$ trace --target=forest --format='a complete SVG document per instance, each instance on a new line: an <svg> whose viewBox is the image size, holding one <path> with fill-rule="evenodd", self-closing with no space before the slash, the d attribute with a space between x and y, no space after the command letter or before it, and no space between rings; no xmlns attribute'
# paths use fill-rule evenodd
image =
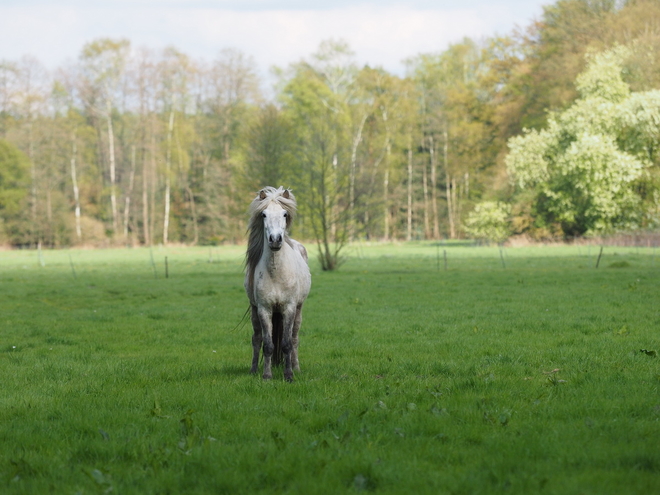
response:
<svg viewBox="0 0 660 495"><path fill-rule="evenodd" d="M176 243L203 245L244 242L247 206L261 186L289 186L298 198L299 211L294 236L317 242L323 269L333 269L342 246L351 241L481 238L496 242L516 234L536 241L658 228L660 219L660 0L561 0L544 8L541 18L506 35L483 40L465 39L439 52L413 55L405 61L405 77L390 73L378 67L358 66L350 46L343 40L326 40L305 59L284 68L274 68L275 89L267 92L250 55L223 48L215 60L196 60L172 47L161 50L133 46L128 39L99 38L84 45L75 61L49 72L34 57L0 61L0 245L18 247L145 245Z"/></svg>

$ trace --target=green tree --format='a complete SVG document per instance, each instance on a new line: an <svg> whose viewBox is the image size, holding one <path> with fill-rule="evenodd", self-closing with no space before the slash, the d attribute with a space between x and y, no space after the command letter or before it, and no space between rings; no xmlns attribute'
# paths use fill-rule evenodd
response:
<svg viewBox="0 0 660 495"><path fill-rule="evenodd" d="M163 52L163 57L160 64L160 95L163 112L163 126L166 130L166 138L163 143L164 166L161 172L165 181L163 224L163 245L168 244L171 217L170 213L172 200L172 186L177 183L176 178L180 179L184 188L186 187L189 162L188 147L182 145L183 138L186 134L184 129L186 122L185 108L189 95L189 77L192 70L191 63L187 56L172 47L168 47ZM196 230L196 218L194 222Z"/></svg>
<svg viewBox="0 0 660 495"><path fill-rule="evenodd" d="M194 161L191 165L192 180L198 193L200 236L213 243L229 240L236 242L244 236L245 226L243 221L246 201L255 191L244 183L247 151L250 132L245 129L255 123L255 116L263 99L261 95L255 62L252 58L235 49L224 49L209 67L203 66L199 73L199 80L196 99L199 103L195 117L195 127L198 138L195 143Z"/></svg>
<svg viewBox="0 0 660 495"><path fill-rule="evenodd" d="M105 120L107 135L107 158L109 177L109 191L111 210L112 232L116 234L119 228L117 179L118 173L114 123L113 121L115 102L121 79L123 78L129 54L130 42L125 39L116 40L108 38L100 38L84 45L80 55L83 78L81 93L86 105L97 120L97 125L99 141L99 149L102 148L102 139L101 120Z"/></svg>
<svg viewBox="0 0 660 495"><path fill-rule="evenodd" d="M382 240L390 240L397 227L397 219L399 195L395 194L398 187L403 182L405 155L401 149L408 143L404 135L405 120L409 106L405 102L410 96L411 86L408 81L397 77L380 68L365 67L357 74L354 95L350 102L351 122L351 160L350 181L357 186L352 188L353 217L363 213L362 230L370 237L382 234Z"/></svg>
<svg viewBox="0 0 660 495"><path fill-rule="evenodd" d="M342 114L336 110L337 101L330 90L314 72L301 68L298 73L288 84L284 96L286 113L294 126L296 138L296 162L294 166L293 185L300 199L301 214L304 226L308 222L318 247L320 264L324 270L335 270L339 264L339 253L347 239L347 223L344 215L340 218L338 214L343 193L348 189L347 175L340 170L346 163L343 158L341 125L338 121Z"/></svg>
<svg viewBox="0 0 660 495"><path fill-rule="evenodd" d="M285 113L292 124L296 138L294 172L292 177L301 208L301 223L308 224L317 243L321 265L324 270L334 270L341 264L340 253L348 240L350 228L350 143L350 132L352 128L348 103L353 87L356 70L352 58L352 53L344 42L322 42L318 52L313 55L311 63L302 63L293 67L293 75L284 88L281 97Z"/></svg>
<svg viewBox="0 0 660 495"><path fill-rule="evenodd" d="M657 168L653 161L657 159L658 141L657 135L660 130L660 96L658 91L633 94L622 78L624 61L631 56L631 49L619 46L610 50L588 56L587 69L577 77L576 86L581 97L563 113L550 115L546 129L540 131L532 130L509 140L510 152L506 159L507 168L512 180L521 190L534 189L533 212L544 226L559 225L565 236L604 233L615 229L630 229L648 223L640 213L643 200L647 199L646 209L652 218L657 210L657 192L646 191L641 195L640 186L652 187Z"/></svg>
<svg viewBox="0 0 660 495"><path fill-rule="evenodd" d="M28 157L10 143L0 139L0 242L8 242L12 244L23 244L30 241L23 235L27 219L23 218L24 204L30 184L30 163Z"/></svg>
<svg viewBox="0 0 660 495"><path fill-rule="evenodd" d="M476 205L473 211L469 212L465 225L466 233L473 238L490 242L501 243L505 241L511 234L510 218L511 212L511 206L500 202L486 201Z"/></svg>
<svg viewBox="0 0 660 495"><path fill-rule="evenodd" d="M483 186L473 179L478 176L485 177L487 169L494 164L493 152L489 147L492 140L493 129L489 126L490 110L487 104L487 93L483 90L481 81L486 69L483 58L483 50L472 40L467 39L438 54L423 55L411 61L414 77L420 89L422 114L420 118L423 131L422 149L428 153L429 174L432 233L428 232L434 238L440 238L440 218L437 201L444 174L447 228L450 239L458 236L463 203L468 202L471 196Z"/></svg>
<svg viewBox="0 0 660 495"><path fill-rule="evenodd" d="M277 187L293 180L290 173L289 168L293 158L293 149L292 144L295 138L291 125L284 114L278 107L271 103L264 106L257 111L252 123L246 127L243 139L245 147L243 160L245 161L243 180L248 190L255 192L266 186Z"/></svg>

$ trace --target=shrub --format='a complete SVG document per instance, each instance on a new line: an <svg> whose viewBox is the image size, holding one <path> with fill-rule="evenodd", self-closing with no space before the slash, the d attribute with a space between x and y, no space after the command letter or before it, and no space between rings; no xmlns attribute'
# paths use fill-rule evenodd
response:
<svg viewBox="0 0 660 495"><path fill-rule="evenodd" d="M474 210L469 214L464 226L467 234L476 239L499 243L505 241L509 236L511 232L510 218L511 212L511 207L505 203L488 201L477 204Z"/></svg>

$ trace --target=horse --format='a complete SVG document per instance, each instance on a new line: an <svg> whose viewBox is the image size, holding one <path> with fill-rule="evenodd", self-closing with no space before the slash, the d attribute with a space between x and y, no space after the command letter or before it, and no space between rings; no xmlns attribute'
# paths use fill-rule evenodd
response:
<svg viewBox="0 0 660 495"><path fill-rule="evenodd" d="M271 364L280 365L284 357L284 379L289 382L293 381L293 370L300 371L298 356L299 332L302 320L302 307L311 289L311 277L306 250L302 244L289 237L289 231L296 212L296 201L292 192L284 188L265 187L258 193L249 206L248 244L245 261L246 272L244 285L250 304L252 326L254 332L252 338L253 353L251 373L257 374L260 354L262 346L264 360L263 379L272 379Z"/></svg>

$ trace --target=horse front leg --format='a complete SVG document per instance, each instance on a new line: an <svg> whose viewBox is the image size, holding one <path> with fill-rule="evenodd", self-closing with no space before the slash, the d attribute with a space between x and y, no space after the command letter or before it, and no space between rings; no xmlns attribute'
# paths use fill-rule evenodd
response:
<svg viewBox="0 0 660 495"><path fill-rule="evenodd" d="M299 305L296 309L296 311L292 331L292 342L293 346L292 351L292 365L294 371L300 371L300 367L298 357L299 331L301 326L302 318L302 305Z"/></svg>
<svg viewBox="0 0 660 495"><path fill-rule="evenodd" d="M253 352L252 363L250 371L251 374L256 374L258 370L258 366L261 349L263 340L261 324L256 306L251 306L251 320L253 328L252 344L253 348Z"/></svg>
<svg viewBox="0 0 660 495"><path fill-rule="evenodd" d="M285 380L289 382L293 382L293 359L295 346L293 336L293 330L295 325L296 315L297 313L295 307L293 308L287 308L283 315L283 325L282 348L285 360L284 375Z"/></svg>
<svg viewBox="0 0 660 495"><path fill-rule="evenodd" d="M272 311L264 307L259 307L257 311L259 321L261 325L261 330L264 360L264 366L263 379L272 379L272 372L271 365L274 348L272 337Z"/></svg>

